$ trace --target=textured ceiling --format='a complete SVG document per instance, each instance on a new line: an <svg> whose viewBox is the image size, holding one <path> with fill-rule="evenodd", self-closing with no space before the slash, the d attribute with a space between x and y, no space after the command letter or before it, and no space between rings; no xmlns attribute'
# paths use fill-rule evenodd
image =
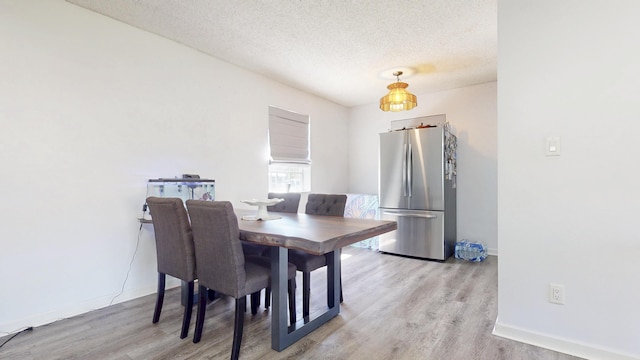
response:
<svg viewBox="0 0 640 360"><path fill-rule="evenodd" d="M438 91L495 81L497 77L497 0L372 0L368 1L342 0L224 0L66 0L72 3L197 49L210 55L280 82L349 107L377 102L387 91L386 86L396 79L390 74L400 67L413 75L400 77L411 86L407 89L416 94Z"/></svg>

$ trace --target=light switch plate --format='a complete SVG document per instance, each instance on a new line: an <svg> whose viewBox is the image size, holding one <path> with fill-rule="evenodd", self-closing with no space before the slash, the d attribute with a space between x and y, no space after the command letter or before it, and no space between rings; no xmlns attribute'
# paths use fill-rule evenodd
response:
<svg viewBox="0 0 640 360"><path fill-rule="evenodd" d="M561 144L560 137L547 137L546 140L545 155L548 156L559 156L561 153Z"/></svg>

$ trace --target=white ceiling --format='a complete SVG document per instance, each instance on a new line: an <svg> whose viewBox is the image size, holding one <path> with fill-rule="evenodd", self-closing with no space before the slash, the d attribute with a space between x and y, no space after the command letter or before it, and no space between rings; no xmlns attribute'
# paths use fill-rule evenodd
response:
<svg viewBox="0 0 640 360"><path fill-rule="evenodd" d="M417 94L444 90L495 81L497 77L497 0L223 0L66 0L72 3L189 46L223 60L280 82L348 107L378 102L387 91L386 86L396 80L391 74L398 68L414 74L400 78L409 84L408 90Z"/></svg>

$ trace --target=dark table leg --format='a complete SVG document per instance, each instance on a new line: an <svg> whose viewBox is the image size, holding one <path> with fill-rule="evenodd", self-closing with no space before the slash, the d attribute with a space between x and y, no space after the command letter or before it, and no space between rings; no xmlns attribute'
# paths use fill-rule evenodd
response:
<svg viewBox="0 0 640 360"><path fill-rule="evenodd" d="M291 326L287 326L288 319L287 310L287 277L288 249L280 247L273 247L271 253L271 267L273 307L272 320L272 349L281 351L330 320L339 314L340 308L340 293L339 289L340 273L340 257L341 251L339 248L328 256L327 272L328 284L328 290L333 300L333 305L328 307L326 311L320 314L307 322L303 318Z"/></svg>

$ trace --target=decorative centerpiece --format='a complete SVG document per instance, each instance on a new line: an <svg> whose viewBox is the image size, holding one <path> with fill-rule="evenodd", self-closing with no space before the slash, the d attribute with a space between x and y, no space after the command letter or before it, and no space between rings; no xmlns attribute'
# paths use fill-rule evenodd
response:
<svg viewBox="0 0 640 360"><path fill-rule="evenodd" d="M285 199L275 198L274 199L260 200L253 199L249 200L241 200L241 202L245 203L252 206L258 206L258 213L254 216L243 216L241 220L267 220L280 219L282 216L273 215L269 215L267 211L267 206L271 206L280 203Z"/></svg>

